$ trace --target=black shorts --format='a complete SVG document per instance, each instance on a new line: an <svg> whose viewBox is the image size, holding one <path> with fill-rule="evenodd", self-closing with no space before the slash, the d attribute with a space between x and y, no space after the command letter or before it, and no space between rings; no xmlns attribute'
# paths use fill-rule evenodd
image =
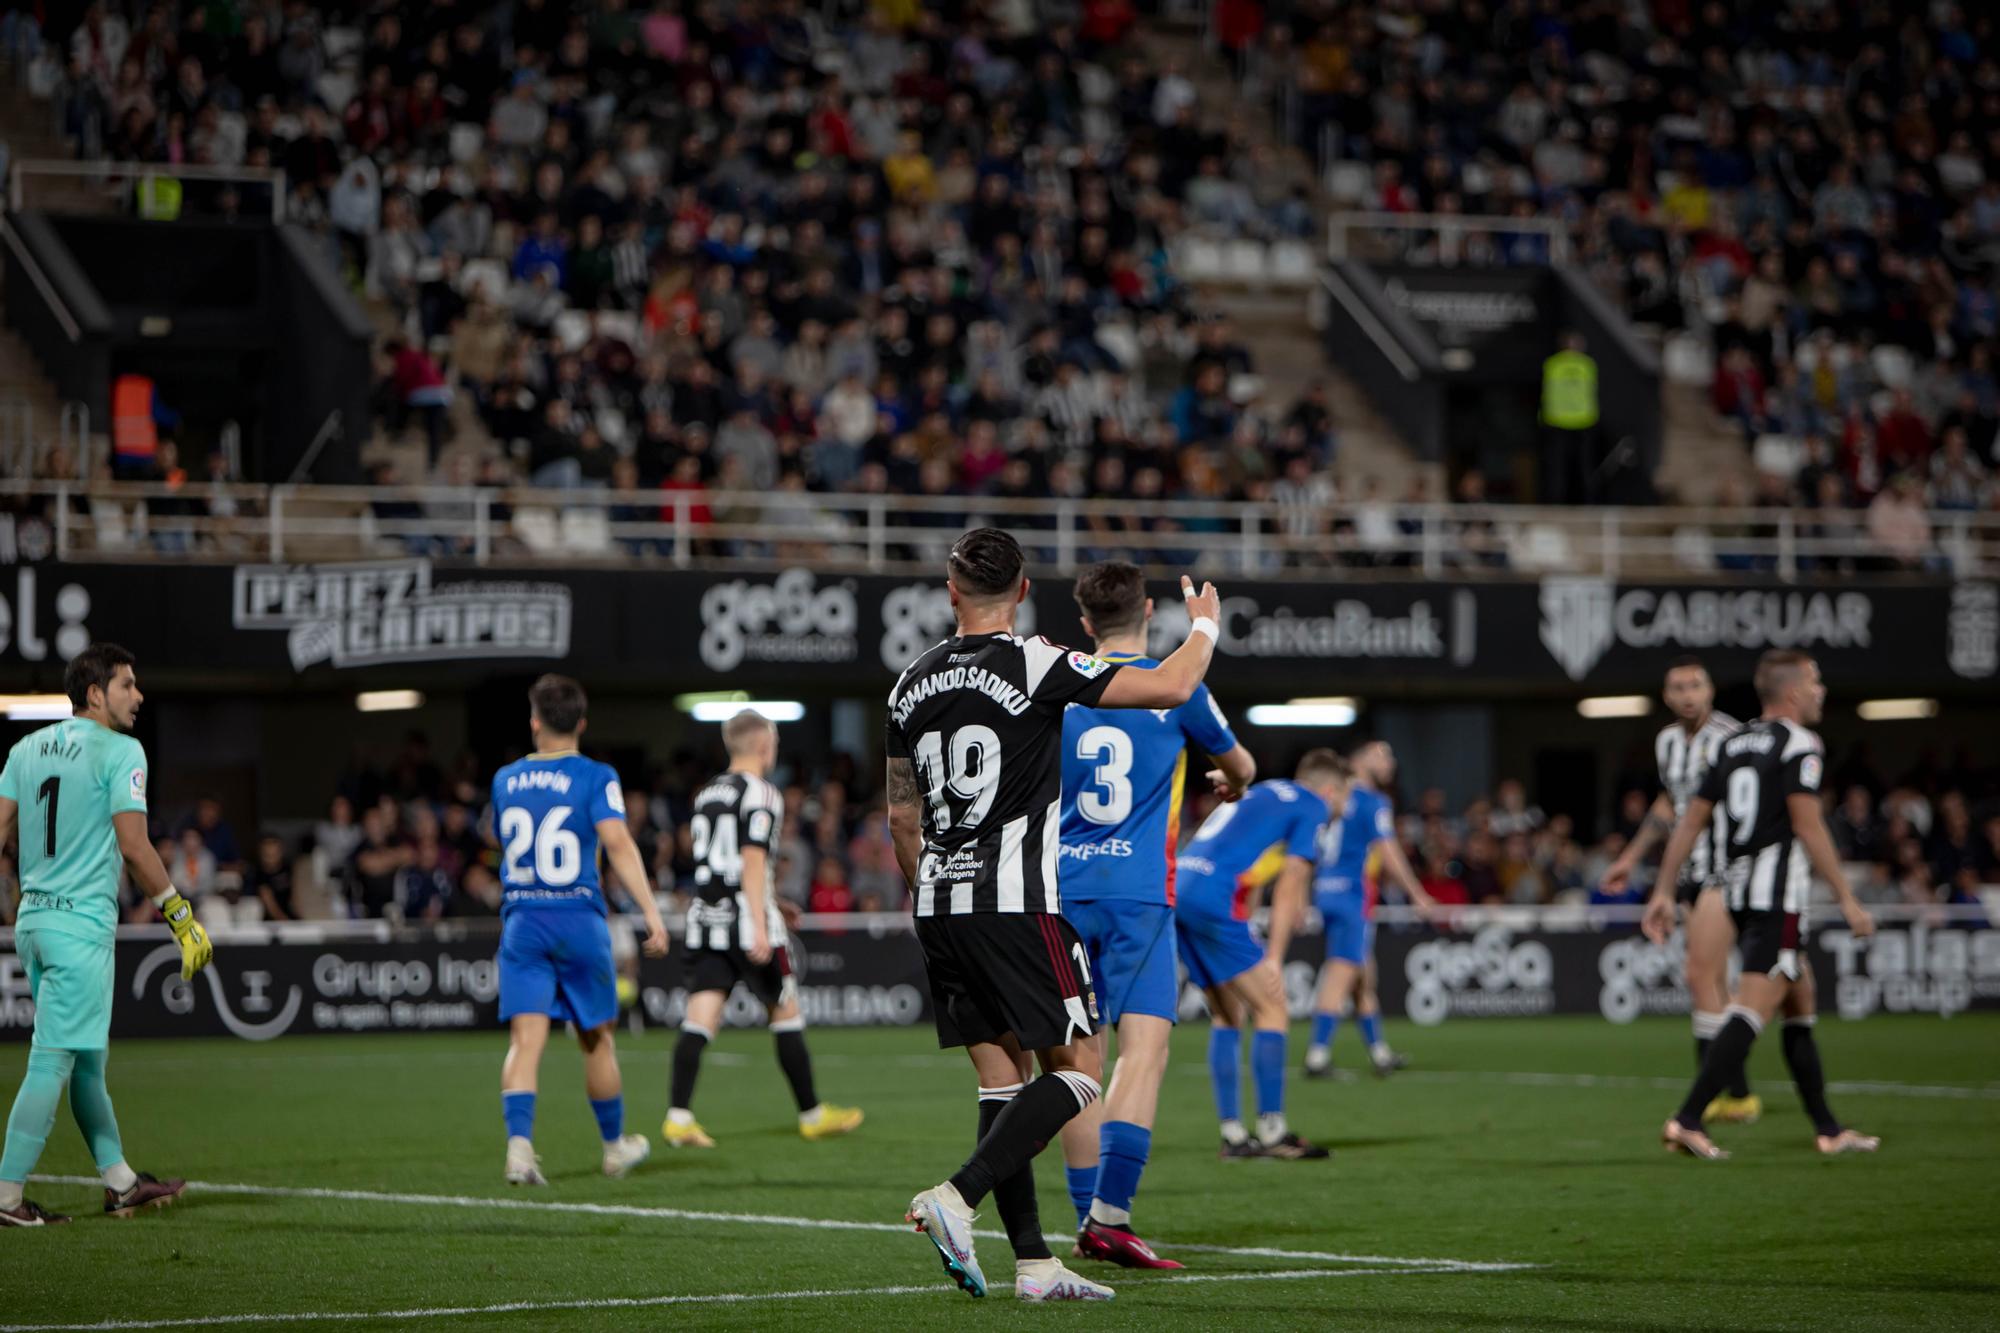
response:
<svg viewBox="0 0 2000 1333"><path fill-rule="evenodd" d="M1797 981L1808 965L1804 918L1802 914L1778 911L1741 909L1732 913L1744 973L1757 973Z"/></svg>
<svg viewBox="0 0 2000 1333"><path fill-rule="evenodd" d="M1699 897L1703 890L1716 882L1710 879L1696 876L1684 868L1676 885L1675 898L1676 902L1684 906L1691 907Z"/></svg>
<svg viewBox="0 0 2000 1333"><path fill-rule="evenodd" d="M727 994L739 980L750 993L769 1009L775 1009L788 1000L797 1000L797 983L788 940L775 940L770 959L762 964L753 963L741 949L733 947L727 949L687 948L687 988L690 994L706 991L720 991Z"/></svg>
<svg viewBox="0 0 2000 1333"><path fill-rule="evenodd" d="M1074 929L1062 917L1044 913L983 913L970 915L919 917L915 929L925 960L941 1048L997 1041L1010 1032L1025 1051L1064 1046L1097 1031L1098 1013L1085 959L1087 955Z"/></svg>

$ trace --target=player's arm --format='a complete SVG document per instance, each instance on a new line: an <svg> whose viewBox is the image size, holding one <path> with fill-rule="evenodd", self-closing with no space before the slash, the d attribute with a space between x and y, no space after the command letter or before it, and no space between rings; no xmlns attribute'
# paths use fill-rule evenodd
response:
<svg viewBox="0 0 2000 1333"><path fill-rule="evenodd" d="M0 796L0 849L13 842L18 816L18 802L10 797Z"/></svg>
<svg viewBox="0 0 2000 1333"><path fill-rule="evenodd" d="M1669 839L1660 863L1659 872L1646 905L1642 922L1645 934L1656 942L1664 942L1671 932L1674 918L1673 895L1680 873L1698 838L1707 826L1714 804L1707 795L1694 796Z"/></svg>
<svg viewBox="0 0 2000 1333"><path fill-rule="evenodd" d="M1794 792L1787 796L1787 809L1794 835L1806 852L1812 869L1833 889L1843 915L1852 933L1859 938L1871 935L1874 930L1873 918L1853 892L1826 824L1820 798L1815 792Z"/></svg>
<svg viewBox="0 0 2000 1333"><path fill-rule="evenodd" d="M1398 840L1392 836L1378 839L1377 843L1382 859L1383 868L1390 878L1406 895L1420 916L1428 918L1436 906L1435 900L1424 890L1418 877L1414 872Z"/></svg>
<svg viewBox="0 0 2000 1333"><path fill-rule="evenodd" d="M1607 868L1599 882L1606 893L1618 893L1623 891L1633 871L1655 844L1670 835L1674 828L1672 800L1663 790L1651 804L1644 818L1627 846Z"/></svg>
<svg viewBox="0 0 2000 1333"><path fill-rule="evenodd" d="M668 936L654 896L652 884L637 846L623 816L600 819L595 827L611 868L621 884L639 906L649 931L641 947L650 957L666 956L669 947Z"/></svg>
<svg viewBox="0 0 2000 1333"><path fill-rule="evenodd" d="M1232 802L1240 798L1255 781L1257 769L1254 757L1240 743L1221 754L1212 756L1216 766L1205 774L1215 795L1223 801Z"/></svg>
<svg viewBox="0 0 2000 1333"><path fill-rule="evenodd" d="M921 793L914 775L912 761L906 756L891 755L887 761L886 780L886 798L890 831L898 865L913 893L918 885L918 864L923 843Z"/></svg>
<svg viewBox="0 0 2000 1333"><path fill-rule="evenodd" d="M1289 854L1272 886L1269 902L1266 956L1282 970L1290 939L1302 925L1313 869L1312 859Z"/></svg>
<svg viewBox="0 0 2000 1333"><path fill-rule="evenodd" d="M1184 575L1180 583L1192 623L1187 639L1155 668L1124 668L1108 681L1098 703L1103 707L1173 708L1187 702L1201 683L1210 663L1219 632L1220 598L1213 585L1205 582L1197 594L1191 579Z"/></svg>
<svg viewBox="0 0 2000 1333"><path fill-rule="evenodd" d="M148 834L147 817L143 811L129 810L114 812L112 821L119 850L135 882L161 913L174 934L182 954L182 979L189 980L212 960L213 947L205 930L196 919L191 905L177 892Z"/></svg>
<svg viewBox="0 0 2000 1333"><path fill-rule="evenodd" d="M741 862L740 881L752 927L752 945L746 953L752 963L762 965L770 960L772 949L768 921L770 886L770 849L775 840L782 807L774 809L754 805L746 812L740 850Z"/></svg>

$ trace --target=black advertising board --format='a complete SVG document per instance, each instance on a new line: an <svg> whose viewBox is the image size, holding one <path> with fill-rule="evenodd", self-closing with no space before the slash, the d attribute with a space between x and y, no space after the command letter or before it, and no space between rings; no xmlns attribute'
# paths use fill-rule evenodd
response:
<svg viewBox="0 0 2000 1333"><path fill-rule="evenodd" d="M286 943L218 942L215 964L191 984L180 981L178 947L161 931L118 941L113 1036L233 1036L250 1041L319 1033L498 1030L496 934L412 931L401 937ZM1614 1022L1687 1011L1680 940L1654 946L1633 930L1530 930L1491 924L1462 933L1384 930L1378 935L1379 991L1386 1010L1422 1026L1480 1018L1594 1013ZM1856 940L1838 923L1816 927L1811 952L1823 1011L1853 1020L1879 1012L1950 1014L2000 1008L2000 930L1886 923L1871 941ZM892 929L807 930L797 942L801 1005L814 1027L923 1026L930 1020L930 998L915 937L900 925ZM678 952L667 960L643 960L637 1014L648 1027L675 1027L685 1007L684 962ZM0 934L0 1041L26 1042L32 1032L33 1008L25 973L7 935ZM1312 932L1294 939L1284 979L1295 1019L1309 1013L1323 942ZM741 1027L763 1021L763 1007L739 986L726 1005L725 1023ZM1198 991L1183 986L1182 1018L1195 1021L1203 1013Z"/></svg>
<svg viewBox="0 0 2000 1333"><path fill-rule="evenodd" d="M461 569L414 559L299 566L19 565L0 581L0 689L56 686L62 662L95 636L124 642L148 669L330 684L475 679L486 672L564 667L588 680L640 682L676 689L789 686L879 695L915 654L953 631L943 580L833 574L802 567L770 572ZM1636 584L1580 576L1486 583L1247 581L1218 577L1224 603L1215 680L1242 687L1314 693L1403 681L1481 690L1652 689L1663 658L1697 651L1722 678L1744 678L1766 647L1812 650L1840 689L1970 690L1986 686L2000 671L2000 583L1850 582L1802 588L1771 582ZM1075 644L1083 638L1066 580L1037 580L1018 628ZM1167 652L1185 635L1186 617L1175 588L1158 585L1153 650Z"/></svg>

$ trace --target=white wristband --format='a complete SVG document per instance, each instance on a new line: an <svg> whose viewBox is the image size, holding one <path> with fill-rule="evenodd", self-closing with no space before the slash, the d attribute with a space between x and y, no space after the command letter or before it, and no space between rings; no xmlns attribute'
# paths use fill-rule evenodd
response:
<svg viewBox="0 0 2000 1333"><path fill-rule="evenodd" d="M1205 634L1213 643L1219 641L1219 626L1213 618L1206 616L1202 616L1193 620L1190 627L1190 634Z"/></svg>

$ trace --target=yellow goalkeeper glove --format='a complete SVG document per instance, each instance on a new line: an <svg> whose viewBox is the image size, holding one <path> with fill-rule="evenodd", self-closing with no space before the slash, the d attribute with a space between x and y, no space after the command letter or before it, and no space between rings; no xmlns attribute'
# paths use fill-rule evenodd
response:
<svg viewBox="0 0 2000 1333"><path fill-rule="evenodd" d="M188 981L213 959L213 946L208 934L195 917L192 907L177 891L170 890L158 907L173 932L182 953L181 978Z"/></svg>

